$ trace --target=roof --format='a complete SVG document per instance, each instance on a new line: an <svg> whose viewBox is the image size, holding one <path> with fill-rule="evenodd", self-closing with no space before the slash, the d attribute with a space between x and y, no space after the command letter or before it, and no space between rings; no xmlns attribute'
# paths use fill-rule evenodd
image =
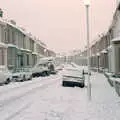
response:
<svg viewBox="0 0 120 120"><path fill-rule="evenodd" d="M95 55L100 56L100 53L98 53Z"/></svg>
<svg viewBox="0 0 120 120"><path fill-rule="evenodd" d="M107 50L110 50L112 47L112 45L111 45L107 47Z"/></svg>
<svg viewBox="0 0 120 120"><path fill-rule="evenodd" d="M74 77L78 77L81 78L82 76L82 72L84 72L78 69L77 69L68 68L64 70L63 75L64 76Z"/></svg>
<svg viewBox="0 0 120 120"><path fill-rule="evenodd" d="M33 39L34 41L35 37L33 35L28 32L24 30L22 30L24 29L20 27L15 24L15 25L10 22L9 20L2 18L0 18L0 21L4 24L6 25L7 24L13 27L14 28L15 28L21 32L25 35Z"/></svg>
<svg viewBox="0 0 120 120"><path fill-rule="evenodd" d="M120 37L115 37L117 38L112 39L112 42L116 42L120 41Z"/></svg>
<svg viewBox="0 0 120 120"><path fill-rule="evenodd" d="M7 48L8 46L4 43L0 42L0 47Z"/></svg>
<svg viewBox="0 0 120 120"><path fill-rule="evenodd" d="M104 50L101 51L101 53L108 53L108 51L104 49Z"/></svg>

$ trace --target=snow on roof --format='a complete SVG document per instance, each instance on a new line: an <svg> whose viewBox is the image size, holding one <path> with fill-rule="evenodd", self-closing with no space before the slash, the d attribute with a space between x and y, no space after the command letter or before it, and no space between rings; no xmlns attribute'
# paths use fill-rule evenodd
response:
<svg viewBox="0 0 120 120"><path fill-rule="evenodd" d="M6 25L6 24L5 20L0 17L0 24Z"/></svg>
<svg viewBox="0 0 120 120"><path fill-rule="evenodd" d="M53 62L55 60L53 58L49 57L44 57L39 59L37 64L41 64L49 62Z"/></svg>
<svg viewBox="0 0 120 120"><path fill-rule="evenodd" d="M108 51L104 49L104 50L101 51L101 53L108 53Z"/></svg>
<svg viewBox="0 0 120 120"><path fill-rule="evenodd" d="M0 20L3 24L7 24L13 27L14 28L15 28L21 32L25 35L29 37L34 40L35 40L35 38L32 34L28 32L23 28L15 24L12 24L11 21L3 18L0 18Z"/></svg>
<svg viewBox="0 0 120 120"><path fill-rule="evenodd" d="M98 53L95 55L100 56L100 53Z"/></svg>
<svg viewBox="0 0 120 120"><path fill-rule="evenodd" d="M51 60L54 60L56 58L52 57L43 57L45 58L41 58L41 60L49 60L47 61Z"/></svg>
<svg viewBox="0 0 120 120"><path fill-rule="evenodd" d="M32 52L32 54L37 55L39 54L36 52Z"/></svg>
<svg viewBox="0 0 120 120"><path fill-rule="evenodd" d="M11 44L7 44L9 48L10 47L19 48L15 45Z"/></svg>
<svg viewBox="0 0 120 120"><path fill-rule="evenodd" d="M112 45L110 45L105 49L110 50L112 47Z"/></svg>
<svg viewBox="0 0 120 120"><path fill-rule="evenodd" d="M36 42L42 47L46 49L48 49L46 45L42 44L41 40L37 40Z"/></svg>
<svg viewBox="0 0 120 120"><path fill-rule="evenodd" d="M27 32L24 28L17 26L19 25L13 24L12 24L10 20L6 19L0 17L0 20L1 24L6 25L8 24L9 25L13 27L14 28L15 28L21 32L25 35L31 38L31 39L35 41L43 47L43 48L48 49L46 44L44 43L40 40L35 40L38 39L29 32Z"/></svg>
<svg viewBox="0 0 120 120"><path fill-rule="evenodd" d="M2 47L7 48L8 46L4 43L0 42L0 47Z"/></svg>
<svg viewBox="0 0 120 120"><path fill-rule="evenodd" d="M116 42L120 41L120 37L115 37L117 38L112 39L112 42Z"/></svg>
<svg viewBox="0 0 120 120"><path fill-rule="evenodd" d="M93 57L96 55L94 54L90 55Z"/></svg>

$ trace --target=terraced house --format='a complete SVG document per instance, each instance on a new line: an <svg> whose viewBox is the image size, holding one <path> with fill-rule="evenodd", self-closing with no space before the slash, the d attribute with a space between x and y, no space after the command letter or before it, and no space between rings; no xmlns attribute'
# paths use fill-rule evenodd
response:
<svg viewBox="0 0 120 120"><path fill-rule="evenodd" d="M91 54L90 58L91 68L92 69L96 70L101 71L105 70L109 72L118 73L120 72L120 26L119 28L120 24L120 1L119 2L118 0L117 7L113 16L113 19L111 24L106 32L107 33L103 33L99 35L98 36L91 44L90 49ZM84 50L83 52L85 52Z"/></svg>
<svg viewBox="0 0 120 120"><path fill-rule="evenodd" d="M0 22L0 57L0 65L5 65L7 66L9 70L16 70L17 68L30 67L34 66L39 58L46 56L45 55L45 51L47 48L47 46L40 41L40 40L35 37L30 33L26 32L23 28L17 26L15 21L11 20L9 21L2 18L2 16L1 15Z"/></svg>

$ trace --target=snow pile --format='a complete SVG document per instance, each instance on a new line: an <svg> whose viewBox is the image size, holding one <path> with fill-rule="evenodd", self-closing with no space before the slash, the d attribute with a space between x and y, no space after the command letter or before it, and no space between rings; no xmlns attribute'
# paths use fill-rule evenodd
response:
<svg viewBox="0 0 120 120"><path fill-rule="evenodd" d="M88 101L87 96L87 89L85 88L81 89L76 87L77 88L62 87L58 81L58 83L53 85L42 91L38 91L34 97L33 104L19 116L17 116L15 120L19 120L17 119L24 120L120 120L120 99L116 94L114 90L114 89L111 88L107 82L106 78L103 75L99 74L95 74L91 77L92 87L92 101L90 102Z"/></svg>
<svg viewBox="0 0 120 120"><path fill-rule="evenodd" d="M16 101L15 102L14 100L15 104L12 103L4 106L0 104L1 106L1 111L3 110L3 113L7 113L2 115L2 111L1 113L2 117L1 118L0 120L4 120L6 119L2 119L5 115L9 116L10 111L12 111L12 113L16 111L16 113L6 118L9 118L9 120L120 120L120 99L117 95L115 91L109 84L107 80L104 76L103 74L93 73L91 77L92 91L92 100L88 102L87 93L87 87L83 88L75 87L76 88L70 87L62 87L61 84L62 78L61 80L61 75L59 74L55 76L51 76L43 78L34 78L38 80L22 83L20 84L21 88L18 89L21 90L21 93L17 94L19 91L15 92L14 90L18 90L16 88L18 87L18 83L8 85L5 90L5 88L1 87L2 92L7 91L7 87L9 90L11 87L11 94L14 93L14 96L23 95L25 90L26 91L34 86L35 87L39 86L40 85L41 87L34 92L33 91L28 95L21 98ZM21 109L17 112L18 108ZM8 95L10 95L10 92L8 92ZM55 82L53 84L53 81L57 81ZM42 86L43 84L44 86L43 88ZM47 84L50 83L51 81L51 84ZM86 78L87 80L87 75Z"/></svg>

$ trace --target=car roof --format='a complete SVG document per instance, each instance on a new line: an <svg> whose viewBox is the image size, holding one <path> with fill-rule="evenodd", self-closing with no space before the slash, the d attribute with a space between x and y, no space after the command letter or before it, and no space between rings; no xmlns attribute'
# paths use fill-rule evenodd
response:
<svg viewBox="0 0 120 120"><path fill-rule="evenodd" d="M63 76L67 76L76 77L81 77L83 73L83 71L75 68L66 68L68 69L64 69L63 72Z"/></svg>

